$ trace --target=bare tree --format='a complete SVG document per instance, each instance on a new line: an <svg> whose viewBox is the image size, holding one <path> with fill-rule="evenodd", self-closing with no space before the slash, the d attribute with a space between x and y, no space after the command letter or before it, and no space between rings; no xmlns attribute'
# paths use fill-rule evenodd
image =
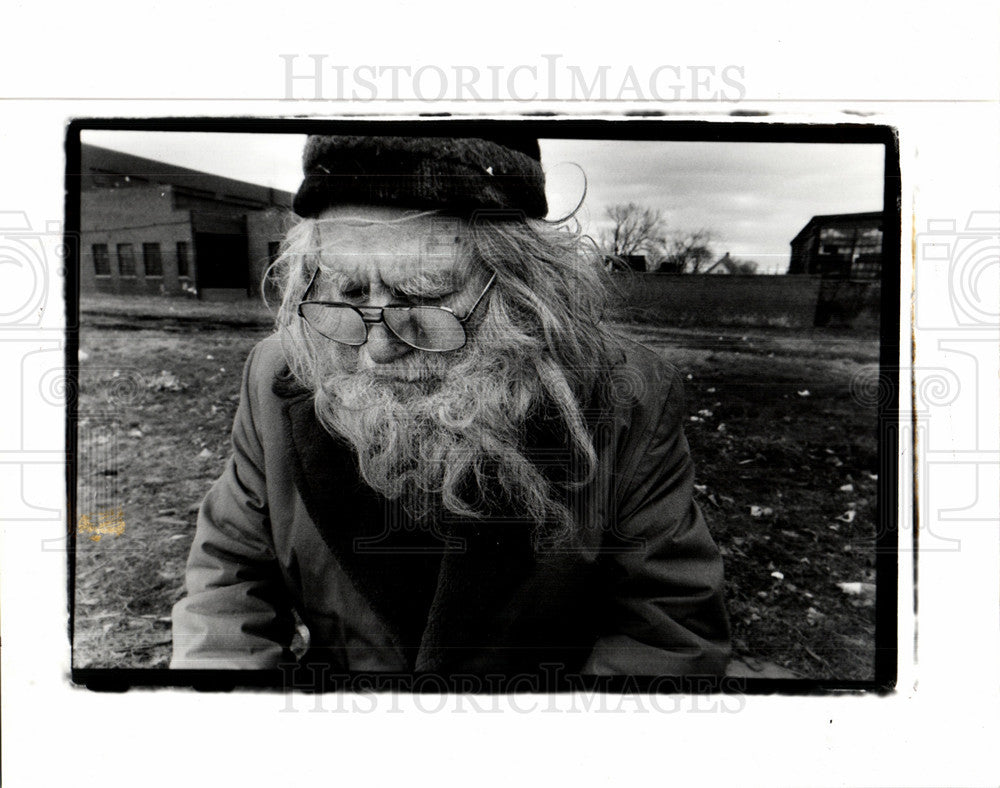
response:
<svg viewBox="0 0 1000 788"><path fill-rule="evenodd" d="M615 205L607 208L605 214L613 223L613 227L601 233L601 245L607 254L622 259L637 255L644 255L648 258L657 258L661 256L666 232L666 224L661 211L633 203Z"/></svg>
<svg viewBox="0 0 1000 788"><path fill-rule="evenodd" d="M693 232L679 231L672 233L666 242L666 254L663 267L673 272L698 274L712 262L714 257L711 246L713 238L709 230L701 229Z"/></svg>
<svg viewBox="0 0 1000 788"><path fill-rule="evenodd" d="M757 273L758 264L756 261L733 258L732 262L735 272L744 275L753 275Z"/></svg>

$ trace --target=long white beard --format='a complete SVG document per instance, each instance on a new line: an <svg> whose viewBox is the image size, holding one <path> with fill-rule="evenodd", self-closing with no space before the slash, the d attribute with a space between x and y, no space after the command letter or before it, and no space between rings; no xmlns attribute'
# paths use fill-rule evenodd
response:
<svg viewBox="0 0 1000 788"><path fill-rule="evenodd" d="M540 522L569 516L559 494L526 455L525 430L529 418L542 404L545 395L530 355L501 341L492 343L478 342L448 354L410 353L391 365L366 364L364 352L335 347L316 394L316 415L327 430L346 439L356 451L361 475L367 484L390 500L398 500L418 519L446 510L459 516L478 517L500 505L516 509L510 514Z"/></svg>

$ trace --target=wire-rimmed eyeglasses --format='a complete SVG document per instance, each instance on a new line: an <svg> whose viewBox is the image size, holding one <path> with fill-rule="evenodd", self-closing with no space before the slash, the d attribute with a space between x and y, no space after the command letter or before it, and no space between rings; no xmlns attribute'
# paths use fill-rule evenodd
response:
<svg viewBox="0 0 1000 788"><path fill-rule="evenodd" d="M398 339L413 348L428 352L445 352L462 348L467 340L465 325L483 300L495 281L496 273L492 275L473 305L463 317L458 317L453 309L443 306L431 306L391 304L381 307L364 307L343 302L310 300L308 296L319 274L317 266L296 312L310 327L324 337L342 344L358 347L366 344L370 325L381 323Z"/></svg>

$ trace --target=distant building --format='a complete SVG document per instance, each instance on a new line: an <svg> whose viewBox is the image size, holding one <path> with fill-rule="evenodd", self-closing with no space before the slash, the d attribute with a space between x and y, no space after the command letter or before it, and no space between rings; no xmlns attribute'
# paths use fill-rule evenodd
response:
<svg viewBox="0 0 1000 788"><path fill-rule="evenodd" d="M753 261L739 260L733 259L727 251L725 254L705 269L702 273L716 275L720 274L741 276L744 275L751 275L756 273L757 264Z"/></svg>
<svg viewBox="0 0 1000 788"><path fill-rule="evenodd" d="M883 213L877 212L814 216L791 241L791 260L787 274L819 274L826 278L876 280L880 279L882 259Z"/></svg>
<svg viewBox="0 0 1000 788"><path fill-rule="evenodd" d="M647 272L647 268L646 255L609 255L605 256L605 269L612 272L619 271Z"/></svg>
<svg viewBox="0 0 1000 788"><path fill-rule="evenodd" d="M129 294L195 294L203 298L243 298L256 292L266 268L275 257L289 220L292 195L282 191L85 144L81 146L81 291Z"/></svg>

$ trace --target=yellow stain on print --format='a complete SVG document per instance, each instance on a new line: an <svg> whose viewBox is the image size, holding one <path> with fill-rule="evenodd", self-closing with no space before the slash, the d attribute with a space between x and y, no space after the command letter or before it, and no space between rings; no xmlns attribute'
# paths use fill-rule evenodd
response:
<svg viewBox="0 0 1000 788"><path fill-rule="evenodd" d="M81 514L78 521L77 533L89 535L90 539L95 542L99 542L104 535L119 536L124 533L125 527L124 510L120 507Z"/></svg>

